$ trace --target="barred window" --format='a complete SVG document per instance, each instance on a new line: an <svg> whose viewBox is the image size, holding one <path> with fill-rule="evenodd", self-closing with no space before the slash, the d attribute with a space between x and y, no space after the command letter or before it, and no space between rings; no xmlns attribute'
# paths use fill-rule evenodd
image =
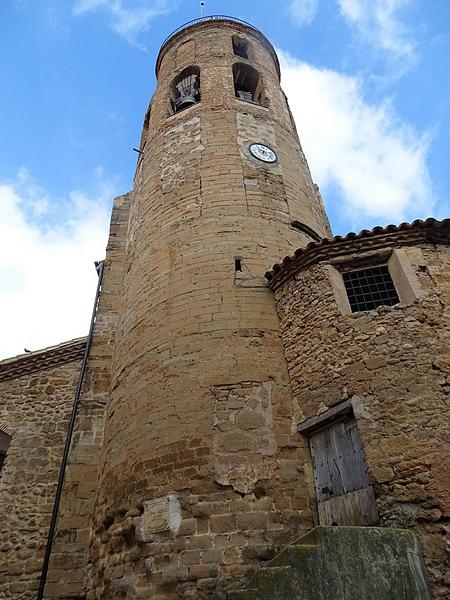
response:
<svg viewBox="0 0 450 600"><path fill-rule="evenodd" d="M342 274L350 305L352 312L364 311L371 310L379 306L385 305L392 306L400 302L398 294L393 282L387 266L385 265L348 272Z"/></svg>

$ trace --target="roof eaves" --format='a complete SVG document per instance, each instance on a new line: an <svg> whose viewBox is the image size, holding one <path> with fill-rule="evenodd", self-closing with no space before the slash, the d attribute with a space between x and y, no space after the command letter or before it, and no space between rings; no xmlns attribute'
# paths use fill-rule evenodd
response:
<svg viewBox="0 0 450 600"><path fill-rule="evenodd" d="M86 337L78 338L50 347L5 359L0 362L0 381L21 377L30 373L50 368L70 362L83 359L86 342Z"/></svg>
<svg viewBox="0 0 450 600"><path fill-rule="evenodd" d="M269 282L269 286L274 289L291 277L294 273L311 265L336 255L342 254L348 251L363 250L370 240L374 240L380 247L393 244L394 239L405 244L426 241L432 243L450 243L450 218L440 221L430 217L424 221L416 220L411 223L402 223L398 225L389 225L385 227L376 226L371 230L364 229L359 233L351 232L344 236L336 236L332 238L325 238L318 242L311 242L304 248L300 248L295 251L293 256L286 256L280 263L276 263L265 275Z"/></svg>

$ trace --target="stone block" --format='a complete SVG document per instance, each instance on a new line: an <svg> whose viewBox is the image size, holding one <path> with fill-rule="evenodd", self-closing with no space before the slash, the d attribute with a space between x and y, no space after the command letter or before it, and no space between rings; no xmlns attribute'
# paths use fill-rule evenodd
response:
<svg viewBox="0 0 450 600"><path fill-rule="evenodd" d="M232 532L236 530L236 518L233 514L224 515L215 515L210 518L210 526L211 532L216 533L225 533Z"/></svg>
<svg viewBox="0 0 450 600"><path fill-rule="evenodd" d="M202 559L202 563L208 564L209 563L215 564L219 564L222 562L223 558L223 553L221 550L215 549L211 549L204 552L203 551Z"/></svg>
<svg viewBox="0 0 450 600"><path fill-rule="evenodd" d="M196 519L183 519L180 525L177 533L181 536L186 536L191 535L196 533Z"/></svg>
<svg viewBox="0 0 450 600"><path fill-rule="evenodd" d="M192 513L194 517L202 518L207 517L209 517L213 512L213 508L211 503L207 502L200 502L198 503L193 505L192 509Z"/></svg>
<svg viewBox="0 0 450 600"><path fill-rule="evenodd" d="M199 565L193 565L190 569L190 574L194 579L207 578L213 578L218 576L218 566L211 564L203 564Z"/></svg>
<svg viewBox="0 0 450 600"><path fill-rule="evenodd" d="M184 566L180 566L178 567L170 567L166 569L162 572L162 581L166 584L170 583L186 581L189 577L188 567Z"/></svg>
<svg viewBox="0 0 450 600"><path fill-rule="evenodd" d="M191 550L192 549L203 549L210 548L214 545L213 544L211 537L208 535L197 535L191 537L189 542Z"/></svg>
<svg viewBox="0 0 450 600"><path fill-rule="evenodd" d="M267 529L268 524L267 519L267 514L264 512L254 512L250 513L242 513L237 516L238 529L243 531L248 530L263 530Z"/></svg>

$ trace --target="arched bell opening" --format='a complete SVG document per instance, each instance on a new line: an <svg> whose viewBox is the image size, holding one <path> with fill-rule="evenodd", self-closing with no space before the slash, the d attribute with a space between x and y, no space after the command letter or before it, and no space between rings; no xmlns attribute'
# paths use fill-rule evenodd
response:
<svg viewBox="0 0 450 600"><path fill-rule="evenodd" d="M200 69L196 66L191 66L184 69L174 80L171 87L171 104L172 114L180 112L200 102L201 97L200 92Z"/></svg>
<svg viewBox="0 0 450 600"><path fill-rule="evenodd" d="M262 80L257 70L249 65L242 63L235 63L233 66L233 74L235 93L236 98L243 101L258 104L265 107L267 104L263 90Z"/></svg>

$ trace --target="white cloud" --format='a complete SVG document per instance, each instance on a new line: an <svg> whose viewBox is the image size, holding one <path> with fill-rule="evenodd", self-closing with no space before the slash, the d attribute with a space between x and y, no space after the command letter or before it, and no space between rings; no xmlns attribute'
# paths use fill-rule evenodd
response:
<svg viewBox="0 0 450 600"><path fill-rule="evenodd" d="M3 247L0 253L0 301L2 308L2 334L0 338L0 358L23 352L24 347L34 350L87 334L95 291L97 276L92 261L104 258L111 202L114 192L114 184L105 180L102 171L98 172L98 190L92 197L79 190L71 191L67 199L56 202L36 184L25 170L21 168L15 182L0 182L0 238Z"/></svg>
<svg viewBox="0 0 450 600"><path fill-rule="evenodd" d="M103 11L109 15L112 28L130 42L135 44L136 36L140 33L147 30L152 20L159 16L169 13L176 8L176 0L76 0L73 10L74 16L79 16L94 11Z"/></svg>
<svg viewBox="0 0 450 600"><path fill-rule="evenodd" d="M318 9L319 0L289 0L289 13L294 19L297 24L301 26L311 24L315 17Z"/></svg>
<svg viewBox="0 0 450 600"><path fill-rule="evenodd" d="M360 35L371 44L387 53L401 66L405 69L406 64L400 65L400 61L414 62L416 51L416 45L409 31L402 22L400 12L411 6L414 0L338 0L342 14L349 23L355 27Z"/></svg>
<svg viewBox="0 0 450 600"><path fill-rule="evenodd" d="M403 220L429 216L433 208L433 199L426 161L430 136L426 133L419 134L406 124L400 121L389 103L374 105L364 101L361 82L357 79L334 71L315 68L292 57L279 50L282 68L282 84L289 98L290 105L299 129L300 137L314 177L322 187L335 186L340 190L344 205L339 209L358 226L364 226L369 218L378 218L380 222L393 221L397 223Z"/></svg>

